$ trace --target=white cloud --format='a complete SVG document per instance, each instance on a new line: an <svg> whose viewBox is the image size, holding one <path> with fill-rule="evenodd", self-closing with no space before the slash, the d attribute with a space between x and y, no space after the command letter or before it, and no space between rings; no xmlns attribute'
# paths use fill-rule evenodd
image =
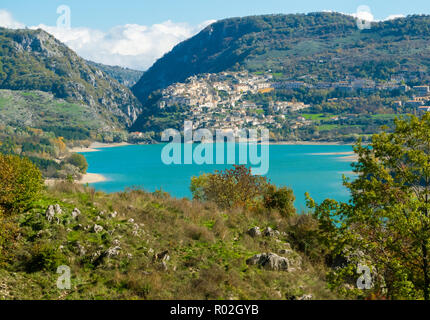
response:
<svg viewBox="0 0 430 320"><path fill-rule="evenodd" d="M357 12L353 13L347 13L339 12L331 10L323 10L323 12L327 12L332 13L336 12L342 14L347 15L364 20L374 22L378 22L392 20L399 18L405 18L406 16L402 14L394 14L390 15L384 19L379 19L381 20L376 19L371 11L371 7L369 11L363 10L357 10Z"/></svg>
<svg viewBox="0 0 430 320"><path fill-rule="evenodd" d="M176 23L169 20L161 23L148 26L133 24L128 24L114 27L106 32L94 29L81 27L68 29L41 24L37 26L30 26L31 29L35 29L40 28L48 32L64 43L81 56L86 59L110 65L117 65L134 69L145 70L151 66L155 61L173 48L178 43L196 34L202 29L215 21L207 21L197 26L192 26L186 23ZM23 24L13 20L11 14L1 9L0 14L0 26L4 26L10 28L24 28Z"/></svg>
<svg viewBox="0 0 430 320"><path fill-rule="evenodd" d="M400 18L405 18L405 15L401 14L392 14L394 15L389 15L388 17L383 20L384 21L392 20Z"/></svg>
<svg viewBox="0 0 430 320"><path fill-rule="evenodd" d="M73 28L69 30L45 25L40 25L32 28L41 28L50 33L73 49L83 58L102 63L112 65L118 65L141 70L145 70L151 66L155 61L173 48L178 43L196 34L204 27L213 21L209 21L196 27L191 26L185 23L175 23L171 21L167 21L162 23L149 26L130 24L115 27L106 32L87 28Z"/></svg>
<svg viewBox="0 0 430 320"><path fill-rule="evenodd" d="M0 9L0 27L11 28L15 29L19 28L23 28L26 27L22 24L14 20L12 16L8 11Z"/></svg>

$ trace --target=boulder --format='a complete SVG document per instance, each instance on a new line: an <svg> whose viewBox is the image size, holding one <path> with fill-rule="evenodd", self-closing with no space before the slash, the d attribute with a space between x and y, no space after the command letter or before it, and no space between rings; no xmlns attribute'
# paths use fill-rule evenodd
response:
<svg viewBox="0 0 430 320"><path fill-rule="evenodd" d="M104 230L102 226L95 224L94 229L95 232L98 233L102 232Z"/></svg>
<svg viewBox="0 0 430 320"><path fill-rule="evenodd" d="M302 264L302 257L296 252L290 249L286 248L287 249L283 249L279 250L279 254L287 258L289 262L290 270L291 271L298 269L300 269Z"/></svg>
<svg viewBox="0 0 430 320"><path fill-rule="evenodd" d="M254 227L247 231L247 234L251 236L252 237L258 237L262 235L261 231L259 227Z"/></svg>
<svg viewBox="0 0 430 320"><path fill-rule="evenodd" d="M154 258L155 258L156 261L169 261L170 259L169 252L167 249L166 251L156 254Z"/></svg>
<svg viewBox="0 0 430 320"><path fill-rule="evenodd" d="M75 219L79 216L81 215L81 213L79 209L78 208L74 208L74 210L72 212L72 218Z"/></svg>
<svg viewBox="0 0 430 320"><path fill-rule="evenodd" d="M268 227L263 231L263 235L267 237L273 237L278 236L280 235L279 231L275 230L271 229L273 228Z"/></svg>
<svg viewBox="0 0 430 320"><path fill-rule="evenodd" d="M161 266L164 271L166 271L168 270L168 266L167 263L170 259L169 252L168 250L165 251L157 254L153 257L153 261L156 262L161 262Z"/></svg>
<svg viewBox="0 0 430 320"><path fill-rule="evenodd" d="M46 215L47 220L50 222L52 222L55 216L55 210L53 205L50 205L46 211L45 215Z"/></svg>
<svg viewBox="0 0 430 320"><path fill-rule="evenodd" d="M279 252L279 254L284 255L288 254L293 250L285 249L280 249Z"/></svg>
<svg viewBox="0 0 430 320"><path fill-rule="evenodd" d="M118 256L120 252L121 249L120 246L115 246L110 248L106 251L107 258L108 257Z"/></svg>
<svg viewBox="0 0 430 320"><path fill-rule="evenodd" d="M76 243L79 253L80 256L84 256L86 254L86 250L84 246L83 246L78 242Z"/></svg>
<svg viewBox="0 0 430 320"><path fill-rule="evenodd" d="M61 214L62 212L62 210L60 206L58 205L60 204L55 204L54 207L55 214Z"/></svg>
<svg viewBox="0 0 430 320"><path fill-rule="evenodd" d="M249 265L257 265L267 270L278 271L289 271L290 265L290 263L288 259L284 257L279 256L273 253L261 253L263 254L258 254L252 257L245 262Z"/></svg>

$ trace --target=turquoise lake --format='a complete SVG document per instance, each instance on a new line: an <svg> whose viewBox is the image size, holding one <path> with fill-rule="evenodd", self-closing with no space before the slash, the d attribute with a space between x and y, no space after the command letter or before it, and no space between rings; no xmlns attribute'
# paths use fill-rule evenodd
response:
<svg viewBox="0 0 430 320"><path fill-rule="evenodd" d="M187 197L191 198L189 187L191 177L216 170L220 170L232 167L228 165L199 165L195 164L187 165L167 165L162 162L161 157L162 148L166 145L136 145L108 148L101 148L99 152L93 152L83 153L87 159L89 166L88 172L104 175L108 181L92 184L95 189L111 193L135 187L151 192L161 189L178 198ZM300 210L305 208L305 192L309 192L315 200L320 201L329 198L347 202L350 193L342 184L342 175L353 177L351 165L351 160L345 159L345 155L338 154L352 151L352 146L346 145L271 145L269 149L269 170L266 176L275 184L279 186L287 186L292 188L296 197L295 207Z"/></svg>

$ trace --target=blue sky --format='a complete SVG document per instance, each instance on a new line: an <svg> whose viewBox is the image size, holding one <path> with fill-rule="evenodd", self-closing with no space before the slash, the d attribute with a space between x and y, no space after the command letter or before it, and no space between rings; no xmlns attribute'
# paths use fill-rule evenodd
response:
<svg viewBox="0 0 430 320"><path fill-rule="evenodd" d="M145 71L159 58L169 51L178 43L194 35L210 23L223 18L262 14L283 13L304 13L328 10L351 14L356 13L359 6L366 5L370 8L372 14L370 20L383 20L390 16L414 14L430 14L430 0L391 1L383 0L260 0L161 0L154 1L140 0L8 0L0 0L0 26L10 28L41 28L55 36L84 58L105 64L122 66ZM71 30L57 27L57 8L61 5L68 5L71 11Z"/></svg>
<svg viewBox="0 0 430 320"><path fill-rule="evenodd" d="M99 0L44 0L40 1L28 0L1 0L0 9L6 9L18 20L27 25L37 25L41 23L49 25L54 24L57 18L56 9L61 3L71 6L74 27L88 27L106 30L116 25L130 23L150 25L168 20L179 22L186 22L196 25L206 20L248 15L274 13L301 13L330 10L348 13L354 13L359 5L368 5L376 19L382 19L393 14L430 13L430 1L426 0L392 1L382 0L360 0L356 1L336 0L213 0L159 0L155 1L141 0L123 0L119 1Z"/></svg>

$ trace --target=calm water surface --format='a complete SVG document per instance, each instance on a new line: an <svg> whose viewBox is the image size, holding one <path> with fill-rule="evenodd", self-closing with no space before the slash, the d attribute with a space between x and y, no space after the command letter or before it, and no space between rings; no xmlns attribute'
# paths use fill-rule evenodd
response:
<svg viewBox="0 0 430 320"><path fill-rule="evenodd" d="M87 159L89 164L88 172L102 174L109 180L91 185L98 190L109 192L121 191L128 187L138 187L152 192L161 189L176 197L191 197L189 186L191 177L216 170L221 170L232 166L226 165L165 165L161 160L161 151L164 145L134 145L122 147L104 148L97 152L83 153ZM305 192L309 192L315 200L320 201L329 198L344 201L348 200L349 196L348 190L342 185L342 174L352 178L351 160L345 160L345 155L335 154L353 151L351 146L337 145L270 145L269 171L267 175L271 182L279 186L287 186L293 188L296 198L296 206L299 210L305 208Z"/></svg>

